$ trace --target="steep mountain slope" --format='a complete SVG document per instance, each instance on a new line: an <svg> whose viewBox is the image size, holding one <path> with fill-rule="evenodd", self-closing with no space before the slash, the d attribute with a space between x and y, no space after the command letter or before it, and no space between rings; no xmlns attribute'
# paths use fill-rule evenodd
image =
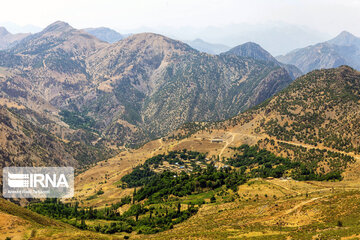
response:
<svg viewBox="0 0 360 240"><path fill-rule="evenodd" d="M282 67L286 69L291 77L294 79L301 76L303 74L302 73L298 68L293 65L288 64L284 64L277 61L270 53L265 50L259 45L255 43L251 42L248 42L241 45L235 47L224 53L223 54L231 55L229 54L231 54L242 57L246 57L253 58L260 61L271 62L277 64Z"/></svg>
<svg viewBox="0 0 360 240"><path fill-rule="evenodd" d="M110 43L114 43L118 41L123 39L125 36L112 29L104 27L100 27L98 28L90 28L82 29L86 32L94 36L103 41Z"/></svg>
<svg viewBox="0 0 360 240"><path fill-rule="evenodd" d="M300 77L285 89L260 105L245 112L234 118L224 122L211 125L190 125L185 127L185 136L191 135L187 131L194 133L199 129L210 131L217 129L221 132L209 135L213 138L223 135L224 139L232 139L231 144L256 144L277 154L301 161L307 161L309 166L313 166L324 172L341 168L343 171L347 161L354 155L360 161L360 106L360 73L346 65L335 69L317 70ZM201 138L204 134L200 131L194 135ZM218 155L227 151L228 143Z"/></svg>
<svg viewBox="0 0 360 240"><path fill-rule="evenodd" d="M184 41L193 48L199 50L199 51L211 54L219 54L226 51L230 49L231 48L225 45L209 43L201 39L194 39L196 40L188 41Z"/></svg>
<svg viewBox="0 0 360 240"><path fill-rule="evenodd" d="M78 97L87 91L93 89L85 64L85 58L100 48L109 45L82 31L74 29L66 23L62 22L55 22L40 32L24 39L18 44L12 48L6 51L0 51L0 64L2 67L2 77L0 83L0 93L1 97L15 101L39 114L53 122L59 124L56 128L52 125L46 128L54 133L58 127L66 131L60 131L58 136L64 137L67 133L66 124L62 123L59 115L60 109L70 104L72 98ZM31 120L37 117L27 117Z"/></svg>
<svg viewBox="0 0 360 240"><path fill-rule="evenodd" d="M20 41L24 38L30 35L29 33L26 33L12 34L5 29L7 28L1 27L0 28L0 50L6 49Z"/></svg>
<svg viewBox="0 0 360 240"><path fill-rule="evenodd" d="M303 172L312 172L316 174L325 174L340 177L340 173L351 179L360 179L358 172L360 156L360 106L360 73L346 65L335 69L317 70L300 77L288 87L267 101L254 108L226 121L209 124L199 123L188 124L174 134L176 139L182 139L175 149L189 148L196 151L208 152L210 156L215 154L221 158L231 158L236 154L231 147L237 147L243 144L256 145L271 151L276 154L302 163L306 162L308 169ZM220 144L216 145L207 143L213 139L220 139ZM347 168L350 164L354 164L351 168Z"/></svg>
<svg viewBox="0 0 360 240"><path fill-rule="evenodd" d="M24 39L12 48L5 51L0 51L0 61L2 66L0 73L0 105L5 105L11 108L13 113L12 117L16 119L20 116L19 124L24 127L14 128L10 125L3 129L3 145L1 165L26 165L30 166L49 165L69 165L77 167L109 156L109 151L101 147L93 147L91 143L99 137L96 133L91 133L81 130L72 129L61 120L60 109L70 101L72 97L81 95L87 89L91 89L91 82L85 68L84 58L99 48L107 44L84 32L75 29L63 22L55 22L37 34L31 35ZM67 143L59 139L73 140ZM2 110L6 117L7 110Z"/></svg>
<svg viewBox="0 0 360 240"><path fill-rule="evenodd" d="M316 147L335 150L339 152L356 154L360 154L360 114L360 72L357 71L347 66L342 66L334 69L315 70L297 79L288 87L260 105L241 114L236 117L220 123L213 124L212 128L233 128L235 132L245 130L249 135L253 135L257 138L269 137L281 141Z"/></svg>
<svg viewBox="0 0 360 240"><path fill-rule="evenodd" d="M6 108L0 107L0 126L1 138L0 142L1 146L0 155L0 163L2 167L7 166L60 166L58 165L78 166L78 164L71 154L66 151L66 147L64 143L52 135L28 122L19 118L8 110Z"/></svg>
<svg viewBox="0 0 360 240"><path fill-rule="evenodd" d="M304 48L295 50L283 56L277 57L277 60L284 63L291 64L295 65L305 73L316 69L337 67L343 65L348 65L359 70L360 70L360 39L351 34L347 32L341 32L338 36L331 40Z"/></svg>
<svg viewBox="0 0 360 240"><path fill-rule="evenodd" d="M293 84L256 110L251 111L251 114L263 114L264 122L259 126L261 131L280 140L291 141L317 146L317 145L331 148L346 152L360 152L360 143L359 139L360 131L360 109L359 105L360 99L360 73L349 67L342 66L336 69L314 71L296 80Z"/></svg>
<svg viewBox="0 0 360 240"><path fill-rule="evenodd" d="M71 166L77 168L101 160L111 157L114 153L105 148L97 147L93 147L77 142L64 141L40 127L26 120L20 116L13 110L11 111L4 107L0 106L0 167L11 166ZM47 119L44 119L39 125L46 123Z"/></svg>
<svg viewBox="0 0 360 240"><path fill-rule="evenodd" d="M94 118L99 117L104 120L116 117L141 128L138 132L140 138L157 137L168 133L187 121L203 121L224 119L259 103L275 93L290 83L291 79L285 70L272 63L266 63L234 56L214 56L198 52L182 42L176 41L157 34L146 33L134 35L115 44L101 50L87 59L88 71L99 85L98 89L103 91L107 98L97 96L96 100L87 105L87 109L91 112L101 109ZM119 131L112 125L108 129L112 131ZM124 128L118 121L117 126ZM114 115L117 111L118 116Z"/></svg>

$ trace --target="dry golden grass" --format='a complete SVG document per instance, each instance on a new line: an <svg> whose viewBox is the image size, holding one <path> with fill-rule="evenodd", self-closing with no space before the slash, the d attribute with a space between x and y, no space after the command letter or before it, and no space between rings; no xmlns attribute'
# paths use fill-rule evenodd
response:
<svg viewBox="0 0 360 240"><path fill-rule="evenodd" d="M0 236L9 237L14 240L18 240L23 239L23 235L28 233L30 232L29 228L31 224L27 221L19 217L1 212L0 213Z"/></svg>
<svg viewBox="0 0 360 240"><path fill-rule="evenodd" d="M277 199L267 198L258 198L250 200L238 199L231 203L210 204L202 207L197 215L167 231L152 235L145 235L135 236L139 239L254 239L311 239L316 236L323 236L319 239L338 239L337 237L355 236L360 233L360 228L358 225L359 213L351 213L359 208L357 202L360 196L359 192L354 193L348 192L326 192L306 194L293 195L291 190L285 196ZM338 219L344 223L343 227L336 226ZM269 187L273 183L265 183L265 187ZM261 186L260 182L256 185Z"/></svg>
<svg viewBox="0 0 360 240"><path fill-rule="evenodd" d="M25 109L25 106L22 105L17 103L16 102L6 98L0 98L0 105L2 106L6 106L8 108L24 109Z"/></svg>

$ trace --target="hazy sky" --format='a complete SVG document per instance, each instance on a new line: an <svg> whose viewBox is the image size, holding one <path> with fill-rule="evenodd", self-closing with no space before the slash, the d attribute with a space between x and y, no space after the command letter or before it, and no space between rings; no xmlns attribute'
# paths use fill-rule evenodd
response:
<svg viewBox="0 0 360 240"><path fill-rule="evenodd" d="M309 27L333 35L342 30L348 30L360 36L360 0L95 0L2 0L0 11L0 22L11 22L21 25L30 24L43 27L57 20L62 20L68 22L76 28L107 26L122 31L139 28L144 26L154 28L162 26L178 27L185 26L199 27L218 26L241 23L254 23L281 22Z"/></svg>

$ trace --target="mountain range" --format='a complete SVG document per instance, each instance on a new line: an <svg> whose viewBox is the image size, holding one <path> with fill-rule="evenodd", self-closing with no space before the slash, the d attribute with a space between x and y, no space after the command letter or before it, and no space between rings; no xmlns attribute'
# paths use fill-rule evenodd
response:
<svg viewBox="0 0 360 240"><path fill-rule="evenodd" d="M97 139L119 144L139 144L153 138L164 136L186 122L193 121L215 121L231 117L246 109L263 101L285 87L293 80L285 69L272 62L265 62L233 55L211 55L200 52L181 42L159 35L150 33L136 34L113 44L106 43L83 31L72 28L69 24L62 22L55 22L40 32L27 37L11 48L1 52L0 64L3 68L3 78L0 89L3 98L10 99L50 120L44 127L61 137L65 136L71 140L81 138L88 143ZM90 119L90 124L82 124L84 119ZM28 119L35 121L36 114Z"/></svg>
<svg viewBox="0 0 360 240"><path fill-rule="evenodd" d="M227 142L222 152L227 148L244 144L259 144L264 148L268 148L275 153L283 156L294 157L291 153L298 154L299 160L305 159L305 155L301 156L299 152L295 153L295 148L316 149L323 149L353 156L360 154L359 130L360 126L359 122L360 80L360 73L349 66L342 66L337 68L329 69L315 70L298 78L287 87L264 102L230 119L220 122L206 124L196 123L185 125L177 131L179 135L191 136L186 141L194 141L199 138L206 139L222 138ZM211 151L212 146L208 146L207 152Z"/></svg>
<svg viewBox="0 0 360 240"><path fill-rule="evenodd" d="M11 106L14 116L22 116L23 120L43 129L60 141L78 142L82 144L78 152L95 145L101 148L105 146L135 146L157 138L167 136L185 123L208 121L220 121L236 115L259 104L288 86L294 79L302 75L301 71L292 65L282 63L256 43L249 42L238 46L218 55L211 55L194 49L185 43L152 33L135 34L112 44L101 40L83 30L75 29L65 22L57 21L38 33L26 36L7 49L0 52L1 78L0 84L2 105ZM345 32L326 43L335 46L357 46L360 41L355 37ZM76 155L70 154L67 158L75 165ZM64 150L56 150L65 154ZM4 153L4 158L10 154ZM9 135L8 131L3 132Z"/></svg>
<svg viewBox="0 0 360 240"><path fill-rule="evenodd" d="M343 65L348 65L356 69L360 70L360 38L357 37L348 32L344 31L339 34L339 35L332 39L328 41L309 46L308 47L294 50L285 55L276 57L276 59L281 62L294 65L298 67L302 72L306 73L315 69L328 68L332 68L337 67Z"/></svg>
<svg viewBox="0 0 360 240"><path fill-rule="evenodd" d="M152 32L159 33L172 38L189 40L198 38L211 43L219 43L228 46L233 47L249 41L258 43L271 53L274 56L287 53L292 50L329 39L329 34L306 27L280 22L269 22L267 23L252 23L230 24L218 26L198 27L189 26L175 27L161 27L145 28L133 29L132 32Z"/></svg>

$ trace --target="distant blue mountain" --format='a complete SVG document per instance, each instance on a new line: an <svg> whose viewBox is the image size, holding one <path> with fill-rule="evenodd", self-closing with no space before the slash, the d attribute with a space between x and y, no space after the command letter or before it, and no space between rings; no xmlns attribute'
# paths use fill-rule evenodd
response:
<svg viewBox="0 0 360 240"><path fill-rule="evenodd" d="M88 28L84 29L86 32L96 37L101 40L106 42L113 43L118 41L121 40L127 36L125 36L112 29L104 27L100 27L98 28Z"/></svg>
<svg viewBox="0 0 360 240"><path fill-rule="evenodd" d="M230 49L228 46L220 44L215 44L207 42L201 39L196 39L192 41L184 41L193 48L198 50L202 52L205 52L211 54L218 54L226 51Z"/></svg>

